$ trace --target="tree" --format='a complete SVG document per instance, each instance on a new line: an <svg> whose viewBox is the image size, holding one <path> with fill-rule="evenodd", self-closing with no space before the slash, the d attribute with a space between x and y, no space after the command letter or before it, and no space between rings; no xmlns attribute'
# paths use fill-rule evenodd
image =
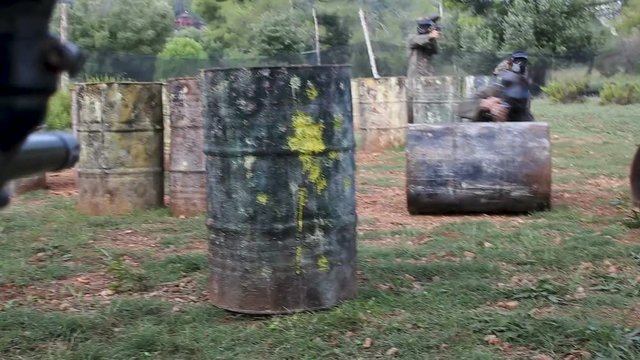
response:
<svg viewBox="0 0 640 360"><path fill-rule="evenodd" d="M77 0L70 12L70 38L84 49L89 51L131 53L140 54L156 54L161 50L166 40L172 34L174 17L172 7L166 2L151 0L112 0L108 1L92 0Z"/></svg>
<svg viewBox="0 0 640 360"><path fill-rule="evenodd" d="M163 50L158 56L156 67L156 79L164 79L172 77L185 76L193 76L203 67L207 65L208 58L207 54L199 43L192 39L184 37L176 37L168 41Z"/></svg>
<svg viewBox="0 0 640 360"><path fill-rule="evenodd" d="M253 44L259 55L263 58L267 58L295 63L301 62L300 53L310 47L311 39L311 25L310 20L305 21L304 15L296 11L286 12L274 11L270 11L263 14L255 28L254 32Z"/></svg>
<svg viewBox="0 0 640 360"><path fill-rule="evenodd" d="M621 12L620 20L617 27L618 29L627 34L631 33L634 28L640 28L640 0L627 0Z"/></svg>

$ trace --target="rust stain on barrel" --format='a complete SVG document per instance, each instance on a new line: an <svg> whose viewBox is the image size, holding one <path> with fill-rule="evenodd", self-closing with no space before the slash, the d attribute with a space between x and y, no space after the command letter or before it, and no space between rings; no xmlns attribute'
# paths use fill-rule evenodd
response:
<svg viewBox="0 0 640 360"><path fill-rule="evenodd" d="M170 169L169 173L170 183L169 187L170 203L170 210L174 216L189 216L201 214L206 210L206 185L203 123L200 86L199 78L193 77L171 79L167 81L167 91L170 104L169 108L170 126Z"/></svg>
<svg viewBox="0 0 640 360"><path fill-rule="evenodd" d="M163 138L162 83L142 83L120 82L110 83L77 84L76 89L76 104L78 119L78 136L81 146L80 159L78 163L78 181L79 189L78 210L83 213L95 215L104 215L126 214L133 211L163 206L164 185L163 168Z"/></svg>

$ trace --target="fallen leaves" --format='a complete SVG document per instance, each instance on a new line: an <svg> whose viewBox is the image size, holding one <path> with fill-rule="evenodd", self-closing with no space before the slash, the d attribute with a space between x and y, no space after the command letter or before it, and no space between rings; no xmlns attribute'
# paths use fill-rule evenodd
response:
<svg viewBox="0 0 640 360"><path fill-rule="evenodd" d="M364 349L368 349L372 347L373 343L373 340L370 338L366 338L362 345L362 346Z"/></svg>
<svg viewBox="0 0 640 360"><path fill-rule="evenodd" d="M389 356L394 357L400 354L400 350L394 347L393 347L388 350L387 349L386 355Z"/></svg>
<svg viewBox="0 0 640 360"><path fill-rule="evenodd" d="M501 344L502 344L502 340L495 335L487 335L486 337L485 335L484 341L488 344L493 346L497 346Z"/></svg>
<svg viewBox="0 0 640 360"><path fill-rule="evenodd" d="M501 301L496 304L497 307L509 310L514 310L518 308L520 304L518 301Z"/></svg>

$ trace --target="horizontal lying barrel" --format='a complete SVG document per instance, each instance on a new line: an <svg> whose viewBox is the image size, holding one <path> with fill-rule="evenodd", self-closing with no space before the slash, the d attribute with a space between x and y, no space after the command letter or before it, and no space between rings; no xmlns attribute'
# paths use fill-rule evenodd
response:
<svg viewBox="0 0 640 360"><path fill-rule="evenodd" d="M327 308L355 296L357 284L356 273L356 237L354 140L351 106L350 68L343 66L294 66L239 69L221 69L205 70L202 86L205 123L205 146L207 177L210 278L210 299L216 306L236 312L258 314L275 314Z"/></svg>
<svg viewBox="0 0 640 360"><path fill-rule="evenodd" d="M549 209L551 201L551 162L549 128L546 123L528 122L514 123L463 123L439 125L418 124L409 126L406 153L406 188L408 211L413 214L494 213L521 213Z"/></svg>
<svg viewBox="0 0 640 360"><path fill-rule="evenodd" d="M631 186L631 191L634 205L640 207L640 146L635 155L631 168L631 174L630 178Z"/></svg>

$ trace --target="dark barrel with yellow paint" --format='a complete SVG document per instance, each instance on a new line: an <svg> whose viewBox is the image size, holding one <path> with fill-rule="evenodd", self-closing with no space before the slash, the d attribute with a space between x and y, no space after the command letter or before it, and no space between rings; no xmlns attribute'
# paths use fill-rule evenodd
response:
<svg viewBox="0 0 640 360"><path fill-rule="evenodd" d="M210 266L210 299L216 306L235 312L254 314L279 314L328 308L356 296L356 222L354 173L355 169L350 66L287 66L204 70L202 87L205 122L205 145L208 197L208 215Z"/></svg>
<svg viewBox="0 0 640 360"><path fill-rule="evenodd" d="M548 124L537 122L521 122L487 123L463 123L432 125L422 124L411 125L408 131L406 155L406 188L408 212L415 215L428 214L433 215L475 213L524 213L549 209L551 205L551 160L549 130Z"/></svg>
<svg viewBox="0 0 640 360"><path fill-rule="evenodd" d="M113 82L105 83L77 84L75 97L78 121L77 133L81 147L80 158L78 164L78 183L79 189L78 210L83 213L94 215L111 215L126 214L134 211L164 206L163 143L162 83Z"/></svg>
<svg viewBox="0 0 640 360"><path fill-rule="evenodd" d="M204 146L203 123L201 100L201 94L199 86L199 79L195 77L168 79L167 84L168 100L170 104L169 108L170 128L170 165L169 174L170 182L169 189L171 213L175 216L187 216L198 215L206 211L206 186Z"/></svg>

